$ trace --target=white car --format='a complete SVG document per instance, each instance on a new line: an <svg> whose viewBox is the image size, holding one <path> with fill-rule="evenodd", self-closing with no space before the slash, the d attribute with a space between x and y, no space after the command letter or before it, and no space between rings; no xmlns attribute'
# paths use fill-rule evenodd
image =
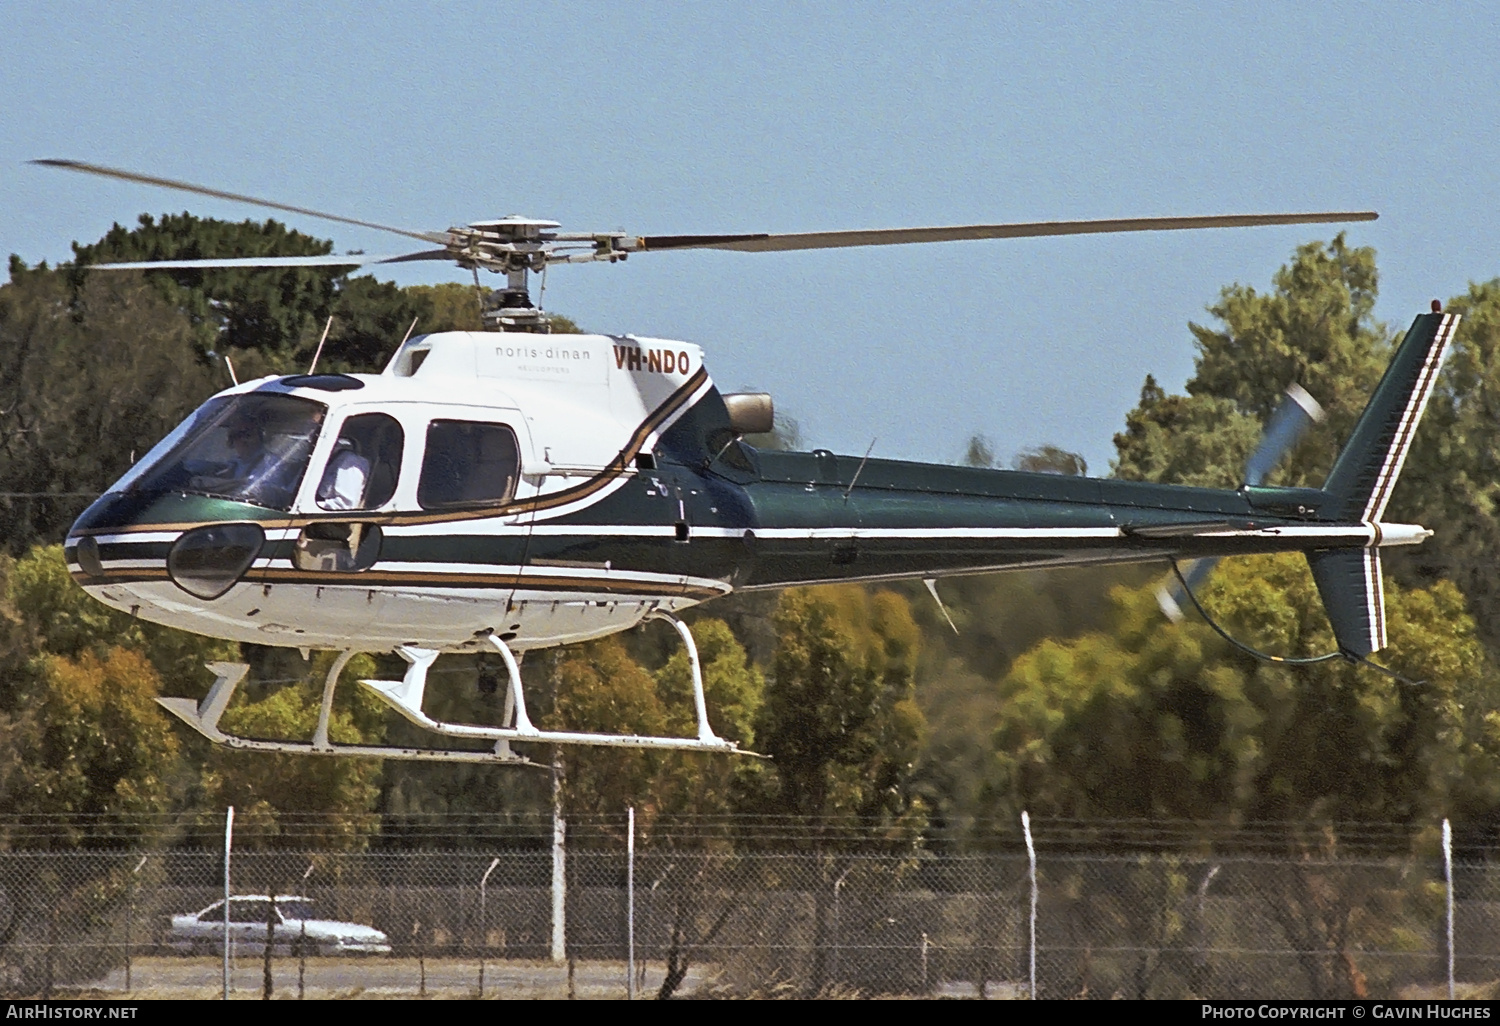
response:
<svg viewBox="0 0 1500 1026"><path fill-rule="evenodd" d="M296 954L299 944L306 943L306 954L336 955L349 954L390 954L391 947L385 934L371 926L316 918L312 899L293 895L278 895L274 903L273 954ZM172 916L167 943L168 948L189 953L222 953L224 937L224 903L222 899L198 912ZM235 895L230 898L229 934L233 952L248 955L263 953L266 942L268 914L273 900L267 895Z"/></svg>

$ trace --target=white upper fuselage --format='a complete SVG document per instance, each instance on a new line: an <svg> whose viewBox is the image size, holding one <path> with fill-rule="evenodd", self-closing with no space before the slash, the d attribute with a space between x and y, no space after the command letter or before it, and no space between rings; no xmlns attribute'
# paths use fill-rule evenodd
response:
<svg viewBox="0 0 1500 1026"><path fill-rule="evenodd" d="M380 375L348 375L359 385L342 388L300 387L276 376L242 384L219 396L277 393L303 398L327 408L295 496L286 512L254 516L269 542L288 550L257 559L236 584L212 599L188 594L167 574L164 552L195 525L189 517L86 531L101 548L106 578L79 578L92 595L113 606L185 630L248 643L377 651L410 642L446 649L473 648L486 631L509 636L518 650L583 640L632 626L655 607L680 608L728 588L707 580L687 589L680 574L617 571L606 562L526 566L525 545L532 532L569 531L551 524L601 501L635 477L639 454L650 454L659 435L711 387L697 345L632 337L449 332L412 338L400 348ZM431 426L454 422L501 425L514 432L520 466L507 502L468 509L425 509L419 491ZM396 420L404 437L393 492L376 507L333 513L318 501L318 486L346 421L373 412ZM385 558L358 573L324 573L289 550L321 526L368 522L382 530L388 553L425 545L422 558ZM186 423L155 448L110 491L123 492L170 454L186 433ZM630 527L631 531L672 536L670 516L657 525ZM486 556L465 556L483 546Z"/></svg>

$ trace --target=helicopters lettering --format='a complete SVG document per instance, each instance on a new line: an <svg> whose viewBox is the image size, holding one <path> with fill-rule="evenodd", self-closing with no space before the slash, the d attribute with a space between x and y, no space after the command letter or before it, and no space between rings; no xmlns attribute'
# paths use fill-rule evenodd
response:
<svg viewBox="0 0 1500 1026"><path fill-rule="evenodd" d="M922 580L1011 569L1305 551L1343 653L1359 659L1385 645L1379 549L1423 541L1427 530L1380 520L1458 318L1435 311L1415 320L1322 489L1266 487L1262 480L1296 435L1275 427L1246 486L1219 490L809 453L758 451L741 439L773 427L770 396L719 393L695 344L631 336L553 334L527 294L527 275L552 263L623 260L631 253L695 247L763 251L1083 233L1370 220L1375 214L1332 213L975 226L778 235L644 237L558 233L554 222L509 217L437 233L387 229L441 247L403 255L199 260L100 265L101 269L365 264L437 259L508 275L486 315L497 331L432 333L404 340L380 374L305 374L246 381L214 396L148 454L74 523L64 548L73 576L94 598L149 620L237 642L340 651L326 682L320 719L310 742L256 740L225 735L217 725L247 667L215 663L218 679L205 700L161 699L164 706L215 742L249 750L478 762L520 762L511 741L736 752L709 724L693 637L676 613L729 592L829 582ZM670 621L686 646L694 679L697 737L665 738L538 730L527 713L519 655L623 631L650 618ZM336 745L327 736L335 684L349 656L356 652L398 652L409 665L402 681L362 681L406 718L441 735L495 743L489 751ZM441 653L498 653L510 675L503 727L437 722L422 710L429 667ZM245 201L372 228L382 226L90 164L40 163Z"/></svg>

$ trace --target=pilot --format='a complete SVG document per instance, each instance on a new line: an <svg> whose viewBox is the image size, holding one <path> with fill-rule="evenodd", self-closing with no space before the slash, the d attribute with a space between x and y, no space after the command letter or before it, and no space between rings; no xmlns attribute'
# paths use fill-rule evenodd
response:
<svg viewBox="0 0 1500 1026"><path fill-rule="evenodd" d="M267 456L263 432L259 424L249 419L239 419L228 426L227 441L235 456L224 472L224 476L237 481L251 481L266 470Z"/></svg>
<svg viewBox="0 0 1500 1026"><path fill-rule="evenodd" d="M227 441L234 457L217 472L226 482L224 493L283 509L289 505L305 464L305 457L289 457L268 447L260 420L252 416L242 416L230 421L227 430Z"/></svg>
<svg viewBox="0 0 1500 1026"><path fill-rule="evenodd" d="M316 499L321 508L335 510L349 510L363 508L366 485L369 479L370 467L369 461L359 454L353 440L345 435L337 440L316 493Z"/></svg>

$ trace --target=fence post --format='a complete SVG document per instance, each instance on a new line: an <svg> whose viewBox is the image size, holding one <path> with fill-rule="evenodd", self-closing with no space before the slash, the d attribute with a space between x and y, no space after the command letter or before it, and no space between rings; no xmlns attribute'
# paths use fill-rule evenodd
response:
<svg viewBox="0 0 1500 1026"><path fill-rule="evenodd" d="M499 857L494 857L482 877L480 888L481 907L480 912L480 954L478 987L480 999L484 997L485 975L485 958L487 951L488 934L487 929L487 909L486 888L489 877L500 861Z"/></svg>
<svg viewBox="0 0 1500 1026"><path fill-rule="evenodd" d="M635 940L634 917L634 871L635 827L634 806L628 808L627 869L627 1000L635 1000Z"/></svg>
<svg viewBox="0 0 1500 1026"><path fill-rule="evenodd" d="M1021 818L1029 862L1030 892L1029 966L1029 988L1028 999L1036 1000L1036 935L1038 892L1036 857L1028 812L1023 810Z"/></svg>
<svg viewBox="0 0 1500 1026"><path fill-rule="evenodd" d="M552 880L552 907L551 960L555 963L562 963L566 958L566 864L565 843L566 825L563 813L562 798L562 776L563 770L561 754L554 754L552 783L553 793Z"/></svg>
<svg viewBox="0 0 1500 1026"><path fill-rule="evenodd" d="M298 973L298 1001L303 1000L305 996L306 936L306 928L307 908L303 907L299 916L300 922L300 931L298 943L299 962ZM300 897L304 898L304 907L307 903L306 884L315 867L316 863L310 862L301 879L299 886Z"/></svg>
<svg viewBox="0 0 1500 1026"><path fill-rule="evenodd" d="M126 994L132 990L132 931L139 873L148 860L148 856L142 856L131 874L127 908L127 914L125 926L125 946Z"/></svg>
<svg viewBox="0 0 1500 1026"><path fill-rule="evenodd" d="M223 1000L228 1001L231 988L231 930L230 926L231 918L230 902L231 894L231 859L234 812L233 806L228 806L226 816L223 874L224 888L223 924L222 996Z"/></svg>
<svg viewBox="0 0 1500 1026"><path fill-rule="evenodd" d="M931 990L929 980L929 935L924 931L921 935L921 956L922 990L923 994L929 994Z"/></svg>
<svg viewBox="0 0 1500 1026"><path fill-rule="evenodd" d="M277 915L276 890L273 877L273 884L269 888L265 943L263 947L263 967L262 1000L270 1000L274 991L273 968L275 923Z"/></svg>
<svg viewBox="0 0 1500 1026"><path fill-rule="evenodd" d="M851 864L836 880L833 891L833 933L831 959L831 970L829 976L829 982L834 984L838 983L840 967L839 961L841 940L841 889L853 867Z"/></svg>
<svg viewBox="0 0 1500 1026"><path fill-rule="evenodd" d="M1443 845L1445 868L1446 894L1447 978L1447 996L1450 1001L1455 999L1454 907L1454 896L1452 854L1452 835L1450 822L1446 817L1443 822Z"/></svg>

